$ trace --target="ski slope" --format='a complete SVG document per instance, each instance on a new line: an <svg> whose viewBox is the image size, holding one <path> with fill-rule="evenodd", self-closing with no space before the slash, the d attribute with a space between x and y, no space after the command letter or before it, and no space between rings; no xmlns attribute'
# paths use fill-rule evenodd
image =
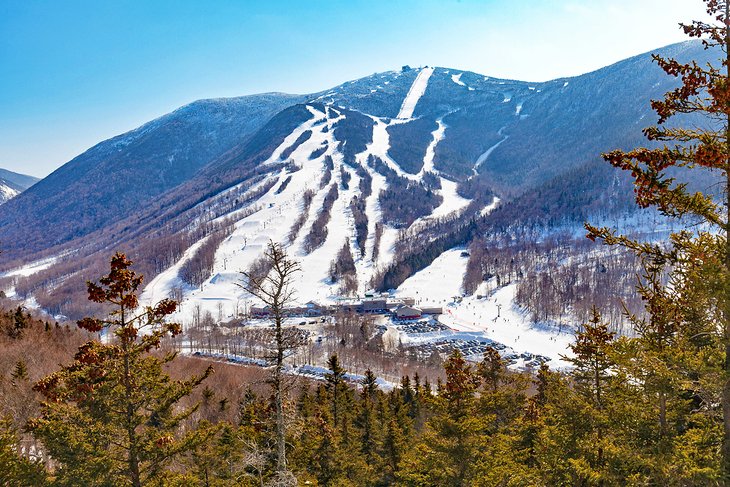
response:
<svg viewBox="0 0 730 487"><path fill-rule="evenodd" d="M416 105L425 92L428 84L429 79L433 73L434 68L427 67L421 69L408 92L403 102L396 119L408 119L412 118Z"/></svg>
<svg viewBox="0 0 730 487"><path fill-rule="evenodd" d="M479 167L483 164L498 147L509 138L509 135L504 135L503 132L506 128L506 126L504 126L499 129L498 134L502 139L490 147L482 154L478 158L475 164L473 169L474 175L477 175Z"/></svg>
<svg viewBox="0 0 730 487"><path fill-rule="evenodd" d="M484 337L506 345L518 353L525 352L544 355L551 359L550 365L556 367L564 367L568 365L561 359L561 355L569 355L568 345L573 342L573 330L568 327L560 329L548 324L532 324L528 316L513 304L516 287L514 284L489 292L487 282L474 295L463 297L462 283L468 261L465 248L459 247L444 252L429 266L413 275L398 287L396 295L416 297L416 306L433 307L443 307L443 314L438 317L439 322L458 332ZM479 300L478 295L486 296Z"/></svg>
<svg viewBox="0 0 730 487"><path fill-rule="evenodd" d="M145 289L140 300L142 305L150 305L175 293L182 293L183 301L174 318L189 327L192 319L209 313L216 319L229 320L252 305L261 303L242 289L244 271L263 255L270 240L284 245L290 257L300 263L301 270L292 282L296 292L294 304L302 305L310 301L325 305L335 303L342 295L340 284L331 282L329 275L330 264L347 241L354 256L360 297L369 289L372 277L395 260L395 244L403 230L384 224L381 238L376 242L376 224L383 222L379 196L388 186L387 179L367 165L368 156L376 156L401 177L420 182L427 171L440 177L442 203L428 215L416 221L408 232L418 232L419 225L463 211L472 201L457 194L458 183L444 177L434 166L435 150L446 134L447 126L440 117L424 156L422 169L416 175L405 172L387 153L390 148L389 125L409 122L419 99L425 91L433 68L424 68L419 73L404 101L397 120L368 115L374 122L371 142L354 158L372 179L372 190L363 203L368 221L364 255L359 253L350 201L359 194L360 175L343 160L341 141L336 140L334 126L346 116L331 104L318 108L307 106L313 117L288 134L262 165L274 167L282 162L288 162L287 167L273 171L248 189L244 195L268 186L269 190L248 207L239 208L217 219L233 218L233 231L217 248L211 276L199 287L190 286L180 279L179 271L204 243L204 239L193 244L175 264L158 275ZM477 293L489 296L480 300L476 296L462 297L461 285L468 261L465 248L454 248L437 257L431 265L408 278L396 291L396 295L416 298L417 305L441 307L444 313L437 319L450 328L455 335L465 334L487 338L508 346L511 350L548 356L559 366L573 334L555 332L552 328L532 326L528 317L513 306L515 286L492 290L484 289ZM331 209L324 243L310 252L305 251L305 240L319 214L331 184L338 184L338 196ZM304 210L304 193L310 189L314 196L303 218L304 224L293 241L288 240L292 225ZM282 154L308 129L313 134L282 161ZM328 156L334 166L329 184L321 184ZM239 185L224 190L209 201L223 201ZM483 216L498 206L499 198L495 197L481 212ZM496 147L508 137L488 149L480 158L477 165L485 161ZM310 159L312 152L326 144L327 150L316 158ZM349 175L348 187L343 186L342 173ZM289 183L281 190L281 183L290 178Z"/></svg>

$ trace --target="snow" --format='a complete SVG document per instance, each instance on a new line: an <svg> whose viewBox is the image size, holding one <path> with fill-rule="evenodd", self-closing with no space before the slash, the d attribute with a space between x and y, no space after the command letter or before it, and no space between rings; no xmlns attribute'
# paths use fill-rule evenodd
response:
<svg viewBox="0 0 730 487"><path fill-rule="evenodd" d="M512 284L499 289L486 299L477 299L475 295L465 298L459 303L450 303L439 318L441 323L457 331L472 332L482 332L485 337L504 344L519 353L524 352L543 355L552 359L549 365L559 368L564 368L568 365L560 355L570 355L569 345L574 341L573 329L566 326L561 329L557 327L538 324L533 324L528 316L514 304L516 284Z"/></svg>
<svg viewBox="0 0 730 487"><path fill-rule="evenodd" d="M432 213L425 217L417 219L412 225L412 228L415 228L421 223L434 219L444 217L453 213L459 212L467 207L471 201L458 195L457 190L458 185L457 183L441 177L441 189L436 191L443 199L441 205L434 209Z"/></svg>
<svg viewBox="0 0 730 487"><path fill-rule="evenodd" d="M394 247L398 238L399 230L389 226L384 226L383 234L381 238L380 251L378 259L378 264L383 267L393 261L395 256Z"/></svg>
<svg viewBox="0 0 730 487"><path fill-rule="evenodd" d="M372 178L371 189L371 194L366 201L365 212L368 219L368 239L366 243L366 257L371 260L374 253L375 235L375 225L382 220L381 216L382 214L379 202L379 196L382 191L387 188L386 178L368 167L364 165Z"/></svg>
<svg viewBox="0 0 730 487"><path fill-rule="evenodd" d="M271 173L248 190L253 191L265 184L276 183L251 206L220 216L236 218L232 232L217 249L211 277L199 287L186 286L178 276L180 269L205 241L199 241L188 248L181 259L156 277L145 289L141 297L142 304L151 304L168 297L175 288L183 291L183 300L174 318L188 325L193 314L210 312L213 316L228 319L257 301L241 288L242 278L240 271L245 270L264 253L269 240L283 244L291 257L300 263L301 269L293 281L296 303L311 301L332 305L339 297L339 284L330 283L328 274L330 263L345 241L349 242L355 258L360 293L364 292L372 276L394 259L395 245L401 230L384 225L377 262L373 260L375 225L382 217L378 196L387 186L387 179L365 164L370 154L379 157L400 176L419 181L426 171L438 172L434 167L435 150L448 128L442 119L438 119L419 174L407 174L387 154L390 144L387 128L390 124L407 123L418 100L425 90L433 68L423 68L414 82L407 98L408 117L388 120L374 117L373 140L356 158L372 178L372 192L365 202L365 211L368 217L368 236L363 257L358 252L350 202L359 191L359 177L353 169L345 165L331 128L345 116L328 106L326 114L308 106L313 117L290 133L264 164L278 163L282 151L289 146L306 130L312 130L312 136L293 151L289 158L299 169L291 173L285 168ZM443 253L430 266L406 280L397 290L397 294L415 297L419 303L445 307L445 313L439 319L456 333L484 336L522 351L542 354L557 360L565 348L563 340L554 345L551 327L532 327L527 316L512 306L515 287L499 289L487 299L478 300L474 297L454 298L461 295L461 286L468 259L462 256L463 248L456 248ZM320 210L329 185L319 188L326 154L331 156L335 167L331 182L340 185L338 199L334 202L324 244L307 255L302 248L304 240ZM462 210L472 201L457 195L457 183L441 177L443 203L422 221L442 217ZM315 195L302 228L294 242L289 243L288 236L293 221L302 212L304 191L312 189ZM327 152L316 159L309 161L309 154L327 142ZM351 178L347 191L341 188L341 170L348 172ZM498 205L500 199L496 198L480 212L484 216ZM280 195L275 192L288 176L292 179ZM482 155L480 164L507 136ZM500 318L496 318L497 303L502 306ZM542 341L548 347L535 347ZM229 188L216 197L225 195Z"/></svg>
<svg viewBox="0 0 730 487"><path fill-rule="evenodd" d="M372 178L371 189L371 193L366 200L365 205L365 213L368 219L368 235L365 245L365 255L361 257L356 250L357 246L353 239L352 247L355 258L356 270L359 282L359 288L358 292L363 293L370 280L378 269L378 262L389 262L389 260L384 260L380 254L376 262L373 258L375 247L375 232L376 224L382 220L382 214L379 201L379 196L382 191L387 188L387 183L385 177L374 171L365 164L367 156L362 154L359 161ZM382 248L382 239L380 247Z"/></svg>
<svg viewBox="0 0 730 487"><path fill-rule="evenodd" d="M458 73L460 74L455 74L451 75L451 77L452 81L458 85L462 86L466 86L467 85L463 82L460 79L463 73Z"/></svg>
<svg viewBox="0 0 730 487"><path fill-rule="evenodd" d="M0 277L26 277L46 269L50 267L57 262L60 256L56 256L47 258L32 262L26 265L6 272L0 275Z"/></svg>
<svg viewBox="0 0 730 487"><path fill-rule="evenodd" d="M514 304L516 285L512 284L498 289L486 298L478 299L477 294L487 294L484 283L475 295L462 297L462 283L469 257L461 255L466 249L460 246L443 253L429 266L413 275L398 287L395 295L415 297L417 306L442 306L444 313L438 317L438 321L455 331L487 338L506 345L519 353L526 352L543 355L552 359L550 365L554 367L565 367L566 363L559 356L569 354L568 346L573 342L573 330L567 327L562 330L550 326L532 324L528 316Z"/></svg>
<svg viewBox="0 0 730 487"><path fill-rule="evenodd" d="M435 259L431 265L411 276L398 287L396 296L406 296L415 297L417 305L432 306L443 306L452 301L454 296L461 296L462 277L465 271L468 258L461 257L461 253L465 251L465 248L455 248L445 252Z"/></svg>
<svg viewBox="0 0 730 487"><path fill-rule="evenodd" d="M437 129L432 132L432 140L426 150L424 161L421 171L419 173L419 177L422 177L425 172L433 172L438 173L434 167L435 149L437 145L444 137L445 131L447 127L443 122L443 117L436 120L437 125Z"/></svg>
<svg viewBox="0 0 730 487"><path fill-rule="evenodd" d="M325 115L308 105L306 107L313 116L313 118L302 124L284 139L284 141L277 147L269 158L268 162L276 162L281 161L281 154L295 142L305 131L310 130L313 124L321 120ZM301 150L301 146L296 149Z"/></svg>
<svg viewBox="0 0 730 487"><path fill-rule="evenodd" d="M0 184L0 203L4 202L11 199L21 193L20 192L4 184Z"/></svg>
<svg viewBox="0 0 730 487"><path fill-rule="evenodd" d="M488 148L484 153L480 155L475 164L473 170L475 175L477 175L479 167L486 161L493 151L497 149L501 144L509 138L509 135L504 135L503 132L506 128L506 125L499 129L498 135L503 137L500 141Z"/></svg>
<svg viewBox="0 0 730 487"><path fill-rule="evenodd" d="M421 69L409 90L403 102L399 112L396 118L401 119L410 119L413 115L413 113L418 102L425 92L428 84L428 81L435 69L427 67L422 69Z"/></svg>
<svg viewBox="0 0 730 487"><path fill-rule="evenodd" d="M174 287L190 290L190 286L183 282L178 276L179 271L185 263L192 258L197 250L206 240L206 237L190 246L184 253L181 259L172 266L156 276L145 288L139 299L141 306L152 306L163 299L169 298Z"/></svg>
<svg viewBox="0 0 730 487"><path fill-rule="evenodd" d="M483 208L480 213L481 216L485 216L491 213L497 207L500 202L501 201L499 197L495 196L493 198L493 202Z"/></svg>
<svg viewBox="0 0 730 487"><path fill-rule="evenodd" d="M339 195L330 212L330 220L327 226L328 234L324 244L307 255L301 248L296 250L294 256L300 262L302 271L296 278L297 299L304 303L311 300L321 303L334 302L338 285L332 286L329 281L328 272L332 261L345 242L350 242L351 249L355 250L352 238L354 234L354 225L349 208L349 204L357 189L359 178L348 169L352 177L348 190L339 189ZM333 181L340 182L340 168L343 164L341 155L336 153L332 156L336 167L333 176ZM298 240L294 243L293 247L303 240L306 232L302 232ZM314 210L319 210L323 204L317 205L316 198L312 205ZM324 188L321 192L325 192L328 188Z"/></svg>
<svg viewBox="0 0 730 487"><path fill-rule="evenodd" d="M365 154L371 154L379 158L390 168L396 172L398 176L414 180L419 178L417 176L406 172L387 154L390 147L390 138L386 128L392 125L407 123L410 119L394 119L387 123L382 119L377 117L371 117L375 123L373 130L372 142L366 146Z"/></svg>
<svg viewBox="0 0 730 487"><path fill-rule="evenodd" d="M304 191L309 188L316 189L318 193L312 205L312 212L317 210L317 198L324 198L323 190L319 190L319 182L324 169L324 155L312 161L308 159L312 151L322 145L325 140L329 142L328 153L332 152L335 145L331 128L339 118L315 125L324 119L325 113L309 108L315 116L296 129L274 152L267 162L275 161L282 149L290 146L303 131L312 129L313 135L291 154L291 158L302 165L302 169L291 173L292 180L283 192L276 194L279 183L290 175L284 169L267 177L279 179L271 189L255 202L259 210L238 220L231 235L222 242L216 253L212 276L198 288L183 286L178 276L179 269L193 254L202 241L189 248L181 259L151 282L142 294L142 304L151 304L169 296L171 290L175 287L183 287L184 298L180 309L174 318L180 320L191 317L197 305L204 312L209 310L215 317L220 307L225 318L232 317L238 307L247 305L251 298L240 288L241 276L240 271L247 269L264 251L269 240L285 243L295 215L301 212ZM339 177L339 168L332 175ZM233 215L243 213L238 209ZM328 126L328 133L322 132ZM343 214L343 208L338 209Z"/></svg>
<svg viewBox="0 0 730 487"><path fill-rule="evenodd" d="M417 219L412 225L411 229L428 220L439 218L464 209L471 201L460 196L457 192L458 184L440 176L441 189L434 191L444 197L440 206L434 209L432 213L424 217ZM441 118L437 120L437 129L432 132L432 140L426 150L422 168L416 176L408 175L412 179L416 179L420 180L426 172L439 173L434 167L435 149L437 145L444 137L446 127Z"/></svg>

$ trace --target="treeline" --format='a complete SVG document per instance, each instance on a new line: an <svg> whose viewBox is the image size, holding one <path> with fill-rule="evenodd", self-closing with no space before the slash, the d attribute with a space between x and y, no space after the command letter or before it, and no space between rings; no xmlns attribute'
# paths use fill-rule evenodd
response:
<svg viewBox="0 0 730 487"><path fill-rule="evenodd" d="M330 155L326 155L324 159L325 167L325 171L320 181L320 189L321 189L327 186L331 180L332 176L332 172L334 169L334 161Z"/></svg>
<svg viewBox="0 0 730 487"><path fill-rule="evenodd" d="M337 122L334 127L333 134L336 140L339 141L338 150L342 153L344 163L355 168L357 164L355 156L365 150L368 144L372 142L372 129L375 123L371 118L359 112L350 110L342 109L342 114L344 118Z"/></svg>
<svg viewBox="0 0 730 487"><path fill-rule="evenodd" d="M191 286L198 287L202 285L211 275L215 261L215 253L220 245L233 231L233 225L229 224L223 228L209 235L204 242L200 245L189 259L181 266L178 274L181 280Z"/></svg>
<svg viewBox="0 0 730 487"><path fill-rule="evenodd" d="M422 177L422 182L424 186L428 189L433 190L438 190L442 187L440 178L435 172L425 171Z"/></svg>
<svg viewBox="0 0 730 487"><path fill-rule="evenodd" d="M584 321L590 319L593 305L597 305L619 333L629 333L626 309L639 314L642 308L641 299L634 290L641 271L641 262L636 256L624 249L616 248L596 248L594 244L586 239L576 239L568 235L556 235L551 237L547 236L541 241L501 242L474 239L469 247L469 260L462 287L469 294L475 293L483 283L487 284L486 293L506 285L516 284L515 303L530 313L530 321L568 323Z"/></svg>
<svg viewBox="0 0 730 487"><path fill-rule="evenodd" d="M358 285L355 263L352 254L349 242L345 240L345 243L331 263L329 272L330 280L334 283L340 282L340 286L341 294L350 295L357 291Z"/></svg>
<svg viewBox="0 0 730 487"><path fill-rule="evenodd" d="M377 272L373 277L370 284L375 289L382 291L396 288L412 275L428 266L440 255L447 250L471 240L475 235L478 227L474 220L456 220L448 227L440 228L448 228L448 231L432 239L414 237L410 239L401 239L396 245L395 261Z"/></svg>
<svg viewBox="0 0 730 487"><path fill-rule="evenodd" d="M278 188L276 189L275 193L277 194L281 194L286 188L291 181L292 177L291 175L288 175L288 177L282 181Z"/></svg>
<svg viewBox="0 0 730 487"><path fill-rule="evenodd" d="M289 158L294 151L302 144L311 138L312 134L312 130L306 130L302 132L292 145L283 150L279 158L279 159L283 161Z"/></svg>
<svg viewBox="0 0 730 487"><path fill-rule="evenodd" d="M484 176L478 175L477 176L468 178L458 183L457 189L457 193L464 198L473 200L477 200L485 204L491 201L494 195L492 187Z"/></svg>
<svg viewBox="0 0 730 487"><path fill-rule="evenodd" d="M356 241L361 256L365 255L365 246L368 235L368 218L366 212L366 200L372 193L372 175L364 168L359 163L356 167L356 172L360 178L358 184L359 194L354 195L350 203L350 208L354 222Z"/></svg>
<svg viewBox="0 0 730 487"><path fill-rule="evenodd" d="M388 150L388 155L405 171L412 174L417 174L422 168L427 148L433 139L432 132L436 130L438 126L434 120L426 118L419 118L407 123L390 125L387 129L390 139L390 146Z"/></svg>
<svg viewBox="0 0 730 487"><path fill-rule="evenodd" d="M288 238L290 243L294 242L298 236L301 229L307 220L312 201L315 195L314 190L308 189L304 191L302 198L303 202L302 210L289 231Z"/></svg>
<svg viewBox="0 0 730 487"><path fill-rule="evenodd" d="M338 187L337 183L332 183L324 199L322 207L317 217L314 221L309 232L304 240L303 247L307 254L323 245L326 240L328 232L327 225L330 220L332 207L339 196Z"/></svg>
<svg viewBox="0 0 730 487"><path fill-rule="evenodd" d="M366 208L366 198L360 195L354 195L350 203L350 209L353 217L354 223L357 247L362 257L365 253L365 246L368 234L368 218L365 210Z"/></svg>
<svg viewBox="0 0 730 487"><path fill-rule="evenodd" d="M431 214L442 202L443 198L431 189L425 187L418 181L412 181L406 178L398 176L396 172L385 164L380 158L371 155L368 159L368 165L387 178L388 184L387 188L380 192L379 199L383 221L397 228L405 228L409 226L418 218Z"/></svg>
<svg viewBox="0 0 730 487"><path fill-rule="evenodd" d="M328 145L327 141L324 141L324 142L321 146L316 149L313 150L309 157L310 161L316 159L320 157L327 151L328 147Z"/></svg>
<svg viewBox="0 0 730 487"><path fill-rule="evenodd" d="M637 368L648 364L637 360L637 348L647 350L642 338L616 340L597 315L577 337L571 371L564 375L542 366L534 375L510 371L495 349L488 349L480 363L470 364L455 350L444 363L445 378L433 384L417 375L403 376L398 385L385 391L370 370L356 385L351 382L337 355L331 355L320 383L301 381L291 391L288 402L287 473L292 480L305 485L399 486L590 485L719 485L719 450L710 447L720 434L712 406L697 396L698 392L678 384L667 395L656 398L650 376L636 375ZM169 440L177 445L185 430L194 441L171 456L146 479L191 485L256 486L277 480L272 445L273 409L269 395L260 390L238 386L243 369L220 365L199 390L182 404L199 404L196 410L177 426ZM34 485L57 485L73 471L76 481L85 485L101 485L100 480L74 461L83 460L83 433L78 442L65 447L66 456L48 455L61 450L49 443L53 436L44 432L35 440L37 461L30 461L19 455L19 428L11 422L4 422L0 473L14 486L33 479ZM191 360L184 370L200 370L200 363ZM116 475L123 479L129 467L122 464ZM113 454L100 449L98 462Z"/></svg>
<svg viewBox="0 0 730 487"><path fill-rule="evenodd" d="M350 182L352 177L349 171L345 169L345 165L341 165L343 166L340 166L340 181L341 189L345 191L349 190L349 184Z"/></svg>
<svg viewBox="0 0 730 487"><path fill-rule="evenodd" d="M223 215L234 212L239 219L259 211L259 207L252 203L276 184L276 177L262 182L264 169L256 168L249 172L245 181L214 196L210 206L194 204L188 202L172 204L157 215L131 217L104 231L99 241L105 241L115 236L124 243L119 246L135 259L137 268L150 280L177 262L191 245L220 228L220 224L216 222ZM104 272L106 265L107 248L99 243L89 242L82 250L70 249L51 267L28 276L15 277L4 281L9 286L15 286L19 296L26 299L32 295L41 307L50 314L76 319L88 314L102 311L97 304L86 302L84 282ZM265 170L281 170L280 165Z"/></svg>

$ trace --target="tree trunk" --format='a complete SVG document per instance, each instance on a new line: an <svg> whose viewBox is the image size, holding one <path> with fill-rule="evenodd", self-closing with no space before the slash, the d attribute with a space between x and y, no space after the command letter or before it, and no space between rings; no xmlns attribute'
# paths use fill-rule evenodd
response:
<svg viewBox="0 0 730 487"><path fill-rule="evenodd" d="M287 468L286 461L285 430L283 407L282 377L284 356L284 349L282 325L282 317L280 311L275 318L276 326L277 356L276 359L276 367L274 373L274 379L276 418L277 464L277 472L285 472Z"/></svg>
<svg viewBox="0 0 730 487"><path fill-rule="evenodd" d="M660 434L660 438L662 439L666 438L667 434L666 403L667 401L667 394L663 391L659 391L659 418Z"/></svg>
<svg viewBox="0 0 730 487"><path fill-rule="evenodd" d="M123 364L124 368L124 384L126 395L126 427L129 444L127 459L128 467L128 474L133 487L141 487L141 483L137 445L137 439L133 420L135 413L134 406L132 403L134 395L132 388L132 382L129 357L131 344L126 334L123 334L121 341L122 349L124 356ZM124 306L121 306L121 327L123 330L126 326Z"/></svg>
<svg viewBox="0 0 730 487"><path fill-rule="evenodd" d="M724 485L730 485L730 299L726 295L722 315L725 344L725 373L722 391L722 412L723 426L722 449L722 476ZM727 211L725 222L725 265L723 283L726 287L730 279L730 147L730 112L725 121L725 149L726 153L725 168L725 207ZM725 54L726 80L730 79L730 28L727 23L730 18L730 3L725 2Z"/></svg>

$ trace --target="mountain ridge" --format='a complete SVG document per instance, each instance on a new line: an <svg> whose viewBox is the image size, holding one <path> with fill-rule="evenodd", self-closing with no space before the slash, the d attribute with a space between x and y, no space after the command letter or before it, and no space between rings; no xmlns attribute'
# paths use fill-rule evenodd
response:
<svg viewBox="0 0 730 487"><path fill-rule="evenodd" d="M39 181L40 179L35 177L0 168L0 204L3 204L20 194Z"/></svg>
<svg viewBox="0 0 730 487"><path fill-rule="evenodd" d="M227 140L229 144L191 162L189 170L158 190L118 197L108 186L121 178L149 183L149 173L122 176L130 167L104 165L109 172L92 187L76 187L77 199L93 194L95 199L81 202L85 212L99 213L86 223L57 208L34 225L9 225L32 217L20 211L35 195L26 195L6 209L0 207L0 230L15 236L2 258L6 270L26 260L64 254L59 262L23 282L18 291L27 296L50 291L76 297L82 287L63 277L78 273L91 276L111 251L124 250L137 261L163 294L150 291L155 298L180 287L186 299L205 304L205 295L175 274L184 261L201 263L202 286L211 291L229 289L235 277L226 266L244 269L254 261L268 237L286 244L305 269L300 285L309 299L329 300L347 281L356 293L370 287L396 286L450 248L466 245L482 231L510 232L515 225L555 225L588 217L631 213L630 201L606 205L600 202L615 193L631 194L629 181L619 178L610 189L599 183L609 170L574 171L588 164L598 164L600 151L642 142L641 123L652 115L647 101L674 86L644 54L585 75L539 83L503 80L451 68L433 68L409 118L397 118L422 68L373 74L312 95L272 95L277 109L260 108L259 117ZM200 100L142 126L119 148L120 136L101 143L121 153L116 162L132 162L133 149L144 155L143 163L167 165L169 156L206 139L205 123L194 125L189 137L184 124L171 128L168 121L190 111L197 115L225 119L225 113L214 100ZM355 255L355 277L329 275L328 269L345 242ZM704 52L694 43L666 47L668 51L699 57ZM73 314L70 297L62 303L38 302L55 313ZM562 177L582 183L574 193L559 184ZM41 184L50 187L69 175L67 168ZM138 199L120 212L115 205L126 198ZM57 232L51 225L70 221L75 224ZM586 201L596 201L583 212L575 209ZM530 194L540 194L551 201L530 200ZM601 129L614 136L593 136ZM630 83L625 80L627 72L636 72Z"/></svg>

